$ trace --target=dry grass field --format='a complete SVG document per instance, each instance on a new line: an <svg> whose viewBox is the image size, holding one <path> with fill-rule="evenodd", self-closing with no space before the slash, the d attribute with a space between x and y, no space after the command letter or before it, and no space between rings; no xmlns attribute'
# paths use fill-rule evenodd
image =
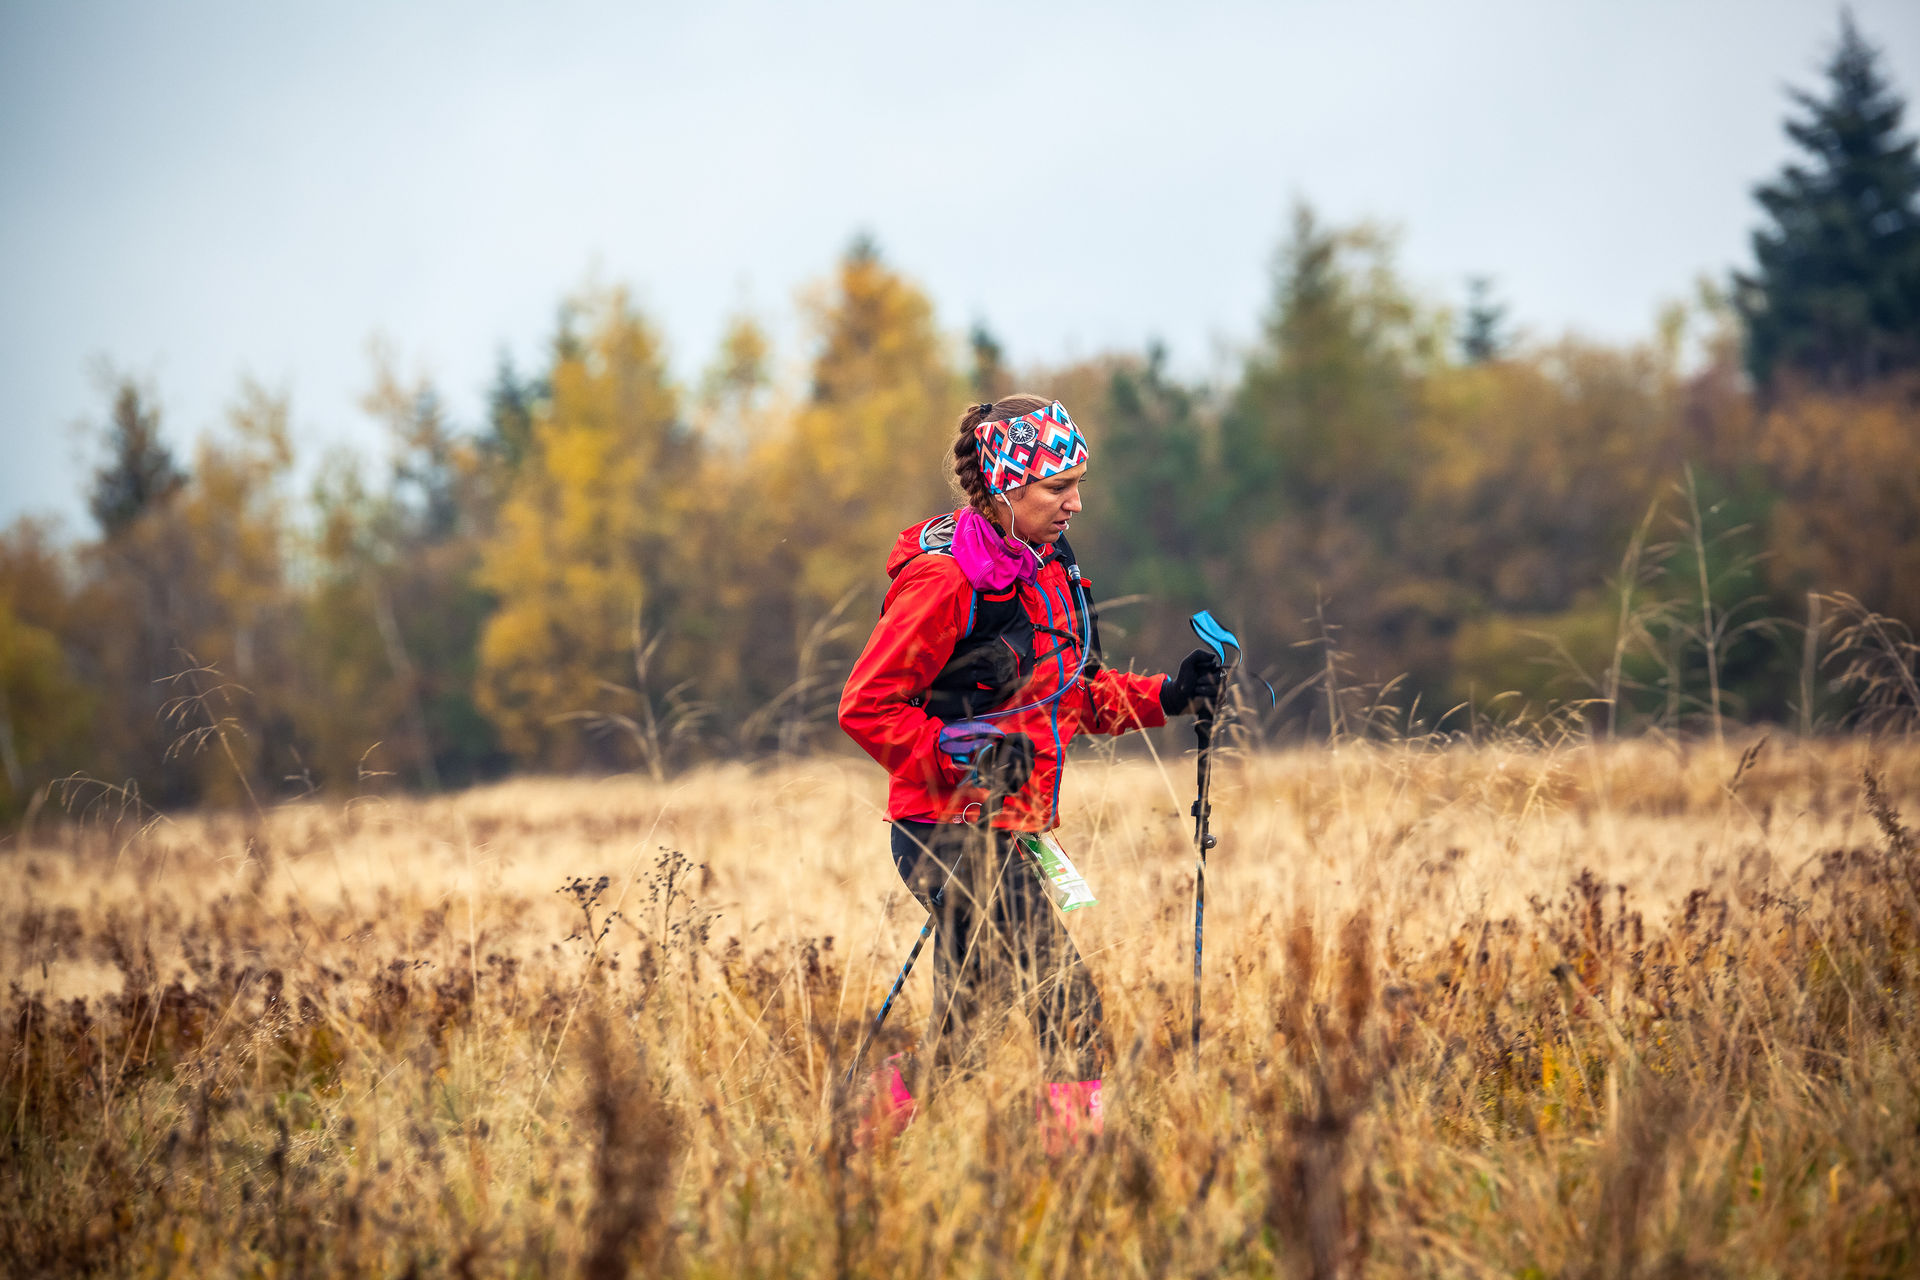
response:
<svg viewBox="0 0 1920 1280"><path fill-rule="evenodd" d="M1647 741L1611 746L1355 744L1238 756L1219 768L1207 919L1206 1037L1197 1066L1187 1048L1192 917L1191 761L1085 756L1068 774L1063 835L1102 900L1070 922L1103 990L1113 1053L1104 1137L1054 1158L1033 1133L1037 1061L1023 1022L980 1074L951 1087L893 1143L857 1142L859 1098L835 1085L921 921L887 859L880 771L853 758L706 770L675 780L524 780L438 800L367 799L143 822L106 797L1 849L0 966L9 986L0 1039L0 1258L11 1275L1008 1275L1887 1276L1920 1274L1919 742L1773 739L1756 752ZM924 963L871 1059L912 1042L931 998Z"/></svg>

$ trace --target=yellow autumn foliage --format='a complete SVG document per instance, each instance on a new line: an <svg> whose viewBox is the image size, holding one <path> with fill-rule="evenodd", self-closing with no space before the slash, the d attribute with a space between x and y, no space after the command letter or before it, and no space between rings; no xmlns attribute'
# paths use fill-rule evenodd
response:
<svg viewBox="0 0 1920 1280"><path fill-rule="evenodd" d="M1920 621L1920 386L1893 385L1862 396L1803 395L1781 400L1763 420L1758 453L1782 493L1771 515L1770 549L1780 569L1799 578L1801 585L1827 591L1844 591L1895 617Z"/></svg>
<svg viewBox="0 0 1920 1280"><path fill-rule="evenodd" d="M791 520L783 534L793 547L798 591L817 606L830 604L859 582L872 582L894 535L907 524L950 507L942 459L966 394L926 294L859 245L842 259L830 285L807 301L820 349L813 364L810 397L794 416L788 433L765 451L766 497Z"/></svg>
<svg viewBox="0 0 1920 1280"><path fill-rule="evenodd" d="M619 289L587 297L578 305L585 331L563 336L551 376L551 395L534 422L532 454L518 472L501 508L497 530L484 549L479 579L500 601L480 640L477 700L515 754L556 766L575 762L582 750L578 729L560 729L555 718L603 707L609 686L631 679L635 627L648 605L649 580L694 499L685 485L697 459L680 421L678 396L669 382L660 338Z"/></svg>

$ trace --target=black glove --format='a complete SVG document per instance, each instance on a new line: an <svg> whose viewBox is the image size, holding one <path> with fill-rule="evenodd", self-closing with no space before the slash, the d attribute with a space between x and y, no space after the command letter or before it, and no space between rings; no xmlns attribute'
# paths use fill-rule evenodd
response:
<svg viewBox="0 0 1920 1280"><path fill-rule="evenodd" d="M981 748L974 757L973 771L982 785L999 794L1010 795L1017 793L1032 776L1035 760L1035 750L1031 739L1022 733L1012 733L1004 738Z"/></svg>
<svg viewBox="0 0 1920 1280"><path fill-rule="evenodd" d="M1177 673L1164 683L1159 695L1163 711L1170 716L1190 713L1204 715L1211 713L1221 694L1224 669L1218 656L1209 648L1194 649L1183 661Z"/></svg>

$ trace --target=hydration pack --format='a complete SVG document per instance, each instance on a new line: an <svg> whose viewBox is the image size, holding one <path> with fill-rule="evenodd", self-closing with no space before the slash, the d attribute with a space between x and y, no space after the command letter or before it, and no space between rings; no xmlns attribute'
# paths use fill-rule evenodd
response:
<svg viewBox="0 0 1920 1280"><path fill-rule="evenodd" d="M1080 643L1072 611L1080 606L1073 583L1084 593L1088 585L1079 577L1075 557L1064 536L1056 542L1050 558L1066 565L1070 586L1068 597L1069 613L1060 629L1035 623L1021 603L1019 579L999 593L975 589L970 612L971 626L956 642L951 656L918 703L936 718L947 721L965 720L989 713L1011 698L1030 679L1037 661L1053 656L1060 646ZM929 522L920 533L921 553L949 556L956 518L951 513ZM1096 620L1087 619L1093 645L1084 674L1090 676L1097 671L1100 648ZM1037 637L1050 634L1055 645L1036 655Z"/></svg>

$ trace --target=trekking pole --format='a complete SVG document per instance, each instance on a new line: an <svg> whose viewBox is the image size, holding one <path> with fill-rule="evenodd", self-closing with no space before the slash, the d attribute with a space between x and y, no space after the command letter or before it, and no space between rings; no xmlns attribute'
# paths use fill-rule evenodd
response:
<svg viewBox="0 0 1920 1280"><path fill-rule="evenodd" d="M931 909L903 966L850 1063L845 1082L850 1088L865 1053L877 1036L934 927L935 913ZM981 748L1006 736L996 726L980 721L959 721L941 732L941 746L959 763L972 766ZM981 820L992 840L991 821L1004 797L990 787ZM946 880L931 901L941 903L960 864L958 859L948 868ZM968 782L978 779L977 771L969 774Z"/></svg>
<svg viewBox="0 0 1920 1280"><path fill-rule="evenodd" d="M934 914L930 912L903 966L885 1000L870 1026L853 1058L846 1076L846 1083L850 1088L857 1073L861 1060L887 1018L891 1006L903 987L917 958L934 927Z"/></svg>
<svg viewBox="0 0 1920 1280"><path fill-rule="evenodd" d="M1196 871L1196 890L1193 959L1193 989L1191 1043L1197 1068L1202 1024L1201 1004L1205 878L1208 851L1217 845L1217 840L1210 832L1210 811L1209 792L1216 710L1225 698L1234 665L1238 664L1242 650L1236 636L1218 623L1207 610L1202 610L1191 617L1190 624L1198 637L1213 651L1223 664L1220 692L1215 704L1197 716L1195 725L1198 747L1197 776L1197 797L1190 811L1195 819ZM1226 650L1230 646L1234 652L1233 664L1227 663Z"/></svg>
<svg viewBox="0 0 1920 1280"><path fill-rule="evenodd" d="M1209 831L1210 805L1208 799L1210 775L1213 716L1209 713L1196 718L1195 728L1198 742L1197 797L1191 811L1195 819L1195 839L1197 855L1193 960L1192 1047L1197 1067L1202 1024L1201 999L1205 881L1207 853L1218 841Z"/></svg>

